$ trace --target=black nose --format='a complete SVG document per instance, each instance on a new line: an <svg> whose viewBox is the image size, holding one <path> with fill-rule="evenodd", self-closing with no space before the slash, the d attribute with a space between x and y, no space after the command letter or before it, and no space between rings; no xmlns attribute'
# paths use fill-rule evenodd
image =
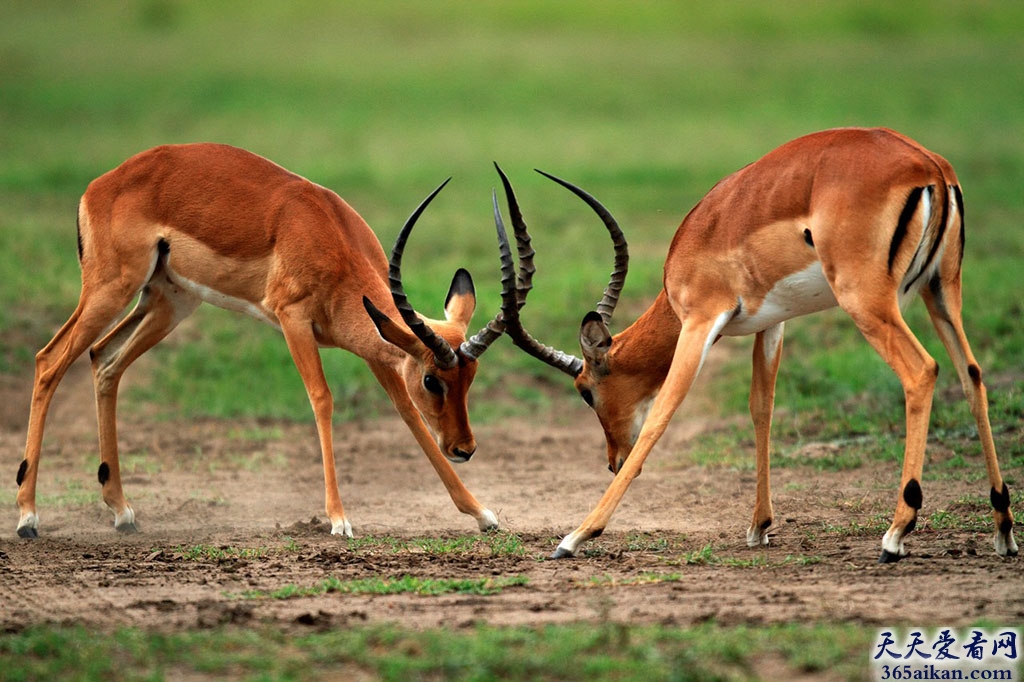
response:
<svg viewBox="0 0 1024 682"><path fill-rule="evenodd" d="M453 448L453 454L457 457L461 458L467 461L471 458L475 451L476 450L465 450L458 448Z"/></svg>

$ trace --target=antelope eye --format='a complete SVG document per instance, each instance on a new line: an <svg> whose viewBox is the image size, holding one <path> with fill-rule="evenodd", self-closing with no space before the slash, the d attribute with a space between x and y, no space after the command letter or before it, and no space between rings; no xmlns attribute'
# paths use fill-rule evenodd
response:
<svg viewBox="0 0 1024 682"><path fill-rule="evenodd" d="M436 395L443 395L443 386L441 381L435 376L429 374L424 376L423 383L424 387L427 391Z"/></svg>
<svg viewBox="0 0 1024 682"><path fill-rule="evenodd" d="M588 389L583 389L579 392L584 401L592 408L594 407L593 397L592 392Z"/></svg>

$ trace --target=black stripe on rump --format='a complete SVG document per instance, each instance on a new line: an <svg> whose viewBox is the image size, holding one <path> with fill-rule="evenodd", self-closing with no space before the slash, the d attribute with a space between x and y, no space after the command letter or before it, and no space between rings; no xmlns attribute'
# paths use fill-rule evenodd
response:
<svg viewBox="0 0 1024 682"><path fill-rule="evenodd" d="M888 261L888 269L891 275L894 262L900 247L906 236L909 223L918 206L924 188L917 187L911 190L904 207L899 217L897 225L890 246Z"/></svg>
<svg viewBox="0 0 1024 682"><path fill-rule="evenodd" d="M904 288L904 292L909 291L918 278L929 269L940 246L943 240L949 217L949 198L947 193L941 198L942 212L936 236L933 240L927 257L921 268L907 284Z"/></svg>
<svg viewBox="0 0 1024 682"><path fill-rule="evenodd" d="M957 207L957 210L960 216L960 256L961 262L963 257L965 245L965 219L963 195L959 185L953 185L953 190Z"/></svg>
<svg viewBox="0 0 1024 682"><path fill-rule="evenodd" d="M81 222L79 216L76 220L76 232L78 255L80 263L82 262L84 253L83 240L81 230Z"/></svg>

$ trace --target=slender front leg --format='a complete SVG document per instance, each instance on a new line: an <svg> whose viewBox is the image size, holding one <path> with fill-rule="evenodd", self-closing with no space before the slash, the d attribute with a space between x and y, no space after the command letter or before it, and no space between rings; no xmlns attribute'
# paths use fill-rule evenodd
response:
<svg viewBox="0 0 1024 682"><path fill-rule="evenodd" d="M643 425L633 448L598 504L590 513L579 527L563 539L551 557L556 559L574 556L583 542L601 534L632 481L639 474L648 455L663 434L669 422L689 391L712 344L733 313L729 310L710 320L686 320L678 338L669 372Z"/></svg>
<svg viewBox="0 0 1024 682"><path fill-rule="evenodd" d="M496 515L481 504L465 486L447 459L441 451L412 401L398 372L383 363L367 362L378 380L385 389L399 414L410 430L444 485L457 509L461 512L473 516L476 520L481 531L488 531L498 528L498 521Z"/></svg>
<svg viewBox="0 0 1024 682"><path fill-rule="evenodd" d="M352 527L345 514L338 487L333 446L332 420L333 416L333 397L323 372L318 346L311 323L301 317L292 318L287 311L278 311L278 317L287 345L297 369L304 383L313 410L321 447L324 474L325 496L325 509L332 526L331 534L352 537Z"/></svg>
<svg viewBox="0 0 1024 682"><path fill-rule="evenodd" d="M770 434L774 404L776 380L781 358L783 340L784 322L757 333L754 344L752 366L752 379L749 406L755 433L755 452L757 479L756 498L752 522L747 532L747 543L750 548L769 544L767 531L773 520L770 486Z"/></svg>

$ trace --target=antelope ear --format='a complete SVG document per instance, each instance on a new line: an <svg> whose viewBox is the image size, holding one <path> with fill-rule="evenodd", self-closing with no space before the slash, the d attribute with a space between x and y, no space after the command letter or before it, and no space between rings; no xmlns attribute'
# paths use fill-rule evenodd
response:
<svg viewBox="0 0 1024 682"><path fill-rule="evenodd" d="M388 316L379 310L368 298L363 296L363 305L377 329L383 339L411 355L418 355L422 353L423 345L416 336L391 320Z"/></svg>
<svg viewBox="0 0 1024 682"><path fill-rule="evenodd" d="M467 270L459 268L453 278L445 302L445 314L447 320L459 325L464 329L468 327L476 306L475 290L471 276Z"/></svg>
<svg viewBox="0 0 1024 682"><path fill-rule="evenodd" d="M612 344L612 338L607 326L599 313L591 311L582 320L580 332L580 342L582 353L588 364L594 367L604 367Z"/></svg>

